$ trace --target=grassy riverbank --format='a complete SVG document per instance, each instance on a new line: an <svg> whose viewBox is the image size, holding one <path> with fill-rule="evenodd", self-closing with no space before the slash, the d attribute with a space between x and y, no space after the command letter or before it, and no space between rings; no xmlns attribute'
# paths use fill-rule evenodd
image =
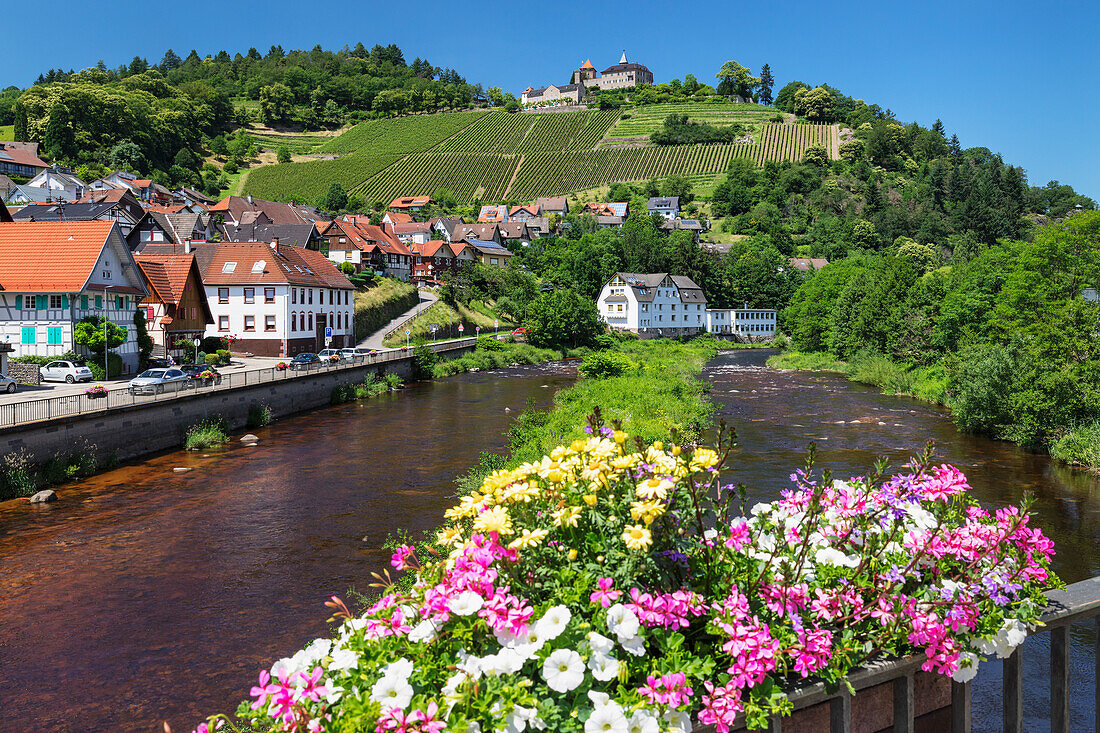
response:
<svg viewBox="0 0 1100 733"><path fill-rule="evenodd" d="M353 315L354 332L357 339L363 339L387 325L391 320L415 307L419 301L419 295L416 287L392 278L380 278L371 288L354 294Z"/></svg>
<svg viewBox="0 0 1100 733"><path fill-rule="evenodd" d="M886 394L902 395L944 406L951 407L951 400L948 390L948 373L943 367L915 367L894 361L884 356L873 354L857 354L845 362L825 352L810 352L787 351L768 358L768 366L779 369L811 371L826 371L843 373L852 381L876 386Z"/></svg>
<svg viewBox="0 0 1100 733"><path fill-rule="evenodd" d="M675 430L683 441L696 439L713 423L713 406L706 397L707 386L700 378L703 367L719 351L713 338L682 343L665 340L621 342L613 350L628 356L638 366L624 374L603 379L581 379L572 387L557 393L550 411L531 409L522 413L509 433L509 457L483 455L480 465L459 480L462 491L474 490L491 470L538 459L556 446L586 436L584 430L587 417L599 406L606 422L621 420L625 432L649 441L670 439Z"/></svg>

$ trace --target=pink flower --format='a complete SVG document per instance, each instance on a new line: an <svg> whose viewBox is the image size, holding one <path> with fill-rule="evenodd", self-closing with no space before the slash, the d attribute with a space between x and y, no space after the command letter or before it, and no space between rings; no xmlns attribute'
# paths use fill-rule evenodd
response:
<svg viewBox="0 0 1100 733"><path fill-rule="evenodd" d="M268 670L260 670L258 678L258 686L253 686L250 691L250 696L258 698L252 704L250 709L258 710L264 707L269 696L278 690L277 686L268 684L271 678Z"/></svg>
<svg viewBox="0 0 1100 733"><path fill-rule="evenodd" d="M717 733L727 733L735 721L737 714L743 710L743 706L740 701L742 691L731 684L716 687L708 681L703 683L708 692L702 698L702 707L698 715L699 722L705 725L714 725Z"/></svg>
<svg viewBox="0 0 1100 733"><path fill-rule="evenodd" d="M730 536L725 540L725 545L739 552L750 540L750 534L748 522L745 518L738 518L733 521L730 526Z"/></svg>
<svg viewBox="0 0 1100 733"><path fill-rule="evenodd" d="M667 705L672 708L677 708L690 702L694 690L686 685L686 675L681 672L662 675L658 678L650 674L647 678L647 683L638 689L639 693L646 697L651 704Z"/></svg>
<svg viewBox="0 0 1100 733"><path fill-rule="evenodd" d="M614 583L613 578L599 578L597 584L599 589L590 595L590 603L598 604L605 608L610 607L623 594L618 590L612 590Z"/></svg>
<svg viewBox="0 0 1100 733"><path fill-rule="evenodd" d="M440 720L436 717L438 712L438 707L435 701L430 701L426 711L416 710L409 716L409 721L411 722L410 729L427 733L437 733L447 727L445 722Z"/></svg>
<svg viewBox="0 0 1100 733"><path fill-rule="evenodd" d="M414 554L414 548L408 545L401 545L391 557L391 564L397 571L402 571L409 567L408 559Z"/></svg>
<svg viewBox="0 0 1100 733"><path fill-rule="evenodd" d="M301 699L308 699L314 702L319 702L322 698L328 694L328 688L318 684L323 674L323 667L317 666L309 676L304 673L299 673L299 677L304 684L301 690Z"/></svg>

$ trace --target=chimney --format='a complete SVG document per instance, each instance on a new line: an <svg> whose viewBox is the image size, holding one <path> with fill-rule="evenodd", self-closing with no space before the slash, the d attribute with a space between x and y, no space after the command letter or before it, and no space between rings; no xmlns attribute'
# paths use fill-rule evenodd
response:
<svg viewBox="0 0 1100 733"><path fill-rule="evenodd" d="M254 205L254 202L253 197L250 193L247 197L247 200L250 206Z"/></svg>
<svg viewBox="0 0 1100 733"><path fill-rule="evenodd" d="M192 249L192 245L191 240L187 240L184 244L184 253L187 254L191 253Z"/></svg>
<svg viewBox="0 0 1100 733"><path fill-rule="evenodd" d="M277 236L272 238L270 245L274 251L278 252L279 239Z"/></svg>
<svg viewBox="0 0 1100 733"><path fill-rule="evenodd" d="M748 301L744 301L743 306L743 308L747 310L749 308L748 303Z"/></svg>

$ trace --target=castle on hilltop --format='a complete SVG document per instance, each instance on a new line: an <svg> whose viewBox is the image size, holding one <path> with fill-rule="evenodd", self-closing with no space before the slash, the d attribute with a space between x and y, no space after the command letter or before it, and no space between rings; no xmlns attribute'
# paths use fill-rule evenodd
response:
<svg viewBox="0 0 1100 733"><path fill-rule="evenodd" d="M563 85L553 85L537 88L529 87L522 92L522 105L579 103L589 91L612 90L623 89L653 83L653 74L647 67L639 63L629 62L625 50L619 62L598 73L591 60L586 60L582 66L573 72L570 83Z"/></svg>

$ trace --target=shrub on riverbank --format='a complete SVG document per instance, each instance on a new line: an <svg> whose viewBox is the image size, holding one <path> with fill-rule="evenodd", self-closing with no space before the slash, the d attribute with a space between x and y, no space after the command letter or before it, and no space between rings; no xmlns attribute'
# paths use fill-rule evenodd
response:
<svg viewBox="0 0 1100 733"><path fill-rule="evenodd" d="M887 357L869 352L860 352L844 362L825 352L806 353L795 351L787 351L769 358L767 364L773 368L810 371L831 371L846 374L851 381L867 384L880 388L884 393L902 395L941 405L950 405L951 400L948 391L948 372L943 366L916 367L896 362Z"/></svg>
<svg viewBox="0 0 1100 733"><path fill-rule="evenodd" d="M228 426L224 418L216 416L204 420L188 428L185 436L184 445L187 450L200 450L223 444L229 441Z"/></svg>
<svg viewBox="0 0 1100 733"><path fill-rule="evenodd" d="M1075 427L1055 442L1049 451L1053 457L1067 463L1093 468L1100 468L1100 423L1089 423Z"/></svg>
<svg viewBox="0 0 1100 733"><path fill-rule="evenodd" d="M638 368L638 364L624 354L608 351L596 351L583 358L578 370L581 376L587 379L604 379L621 376Z"/></svg>
<svg viewBox="0 0 1100 733"><path fill-rule="evenodd" d="M500 345L500 349L483 350L479 349L454 359L439 361L432 366L432 376L438 378L475 370L482 371L506 367L516 364L537 364L564 359L563 353L552 349L541 349L528 344L516 343L507 344L493 340L489 340Z"/></svg>
<svg viewBox="0 0 1100 733"><path fill-rule="evenodd" d="M256 428L268 425L273 421L273 414L271 409L268 405L260 403L252 403L249 408L246 425L250 428Z"/></svg>
<svg viewBox="0 0 1100 733"><path fill-rule="evenodd" d="M353 384L334 387L331 394L331 404L336 405L368 398L400 388L402 384L400 377L392 373L380 375L371 372L362 382Z"/></svg>
<svg viewBox="0 0 1100 733"><path fill-rule="evenodd" d="M29 496L40 489L91 476L98 471L113 467L116 461L113 455L103 459L98 458L97 447L85 439L68 452L59 452L43 463L37 463L30 452L25 449L9 452L0 463L0 500Z"/></svg>

